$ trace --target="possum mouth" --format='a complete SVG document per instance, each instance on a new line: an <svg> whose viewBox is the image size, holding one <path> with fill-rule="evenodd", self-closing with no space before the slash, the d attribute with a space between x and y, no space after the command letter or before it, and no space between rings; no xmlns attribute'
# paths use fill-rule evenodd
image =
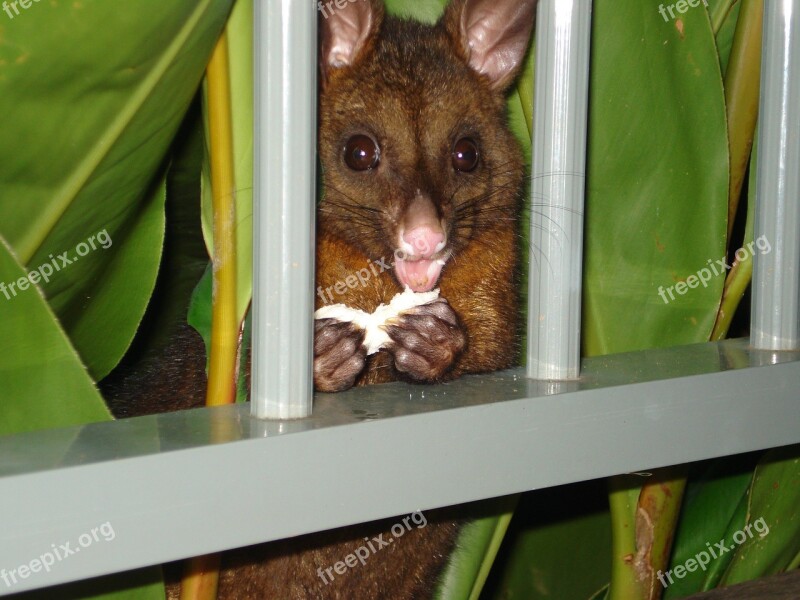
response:
<svg viewBox="0 0 800 600"><path fill-rule="evenodd" d="M428 195L417 189L414 197L405 209L395 234L396 251L395 274L401 285L415 292L427 292L433 289L438 281L444 266L450 254L448 250L447 227L437 208Z"/></svg>
<svg viewBox="0 0 800 600"><path fill-rule="evenodd" d="M409 288L415 292L426 292L432 290L438 281L442 270L446 262L446 258L439 258L437 259L423 259L413 260L397 259L395 263L395 273L401 285Z"/></svg>

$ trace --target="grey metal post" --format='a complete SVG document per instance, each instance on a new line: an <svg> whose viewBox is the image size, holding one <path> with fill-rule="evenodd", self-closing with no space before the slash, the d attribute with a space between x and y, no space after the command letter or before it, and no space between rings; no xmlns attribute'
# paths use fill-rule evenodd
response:
<svg viewBox="0 0 800 600"><path fill-rule="evenodd" d="M756 209L754 235L757 244L754 249L751 326L751 341L755 348L770 350L797 349L800 338L800 34L800 0L765 1L759 128Z"/></svg>
<svg viewBox="0 0 800 600"><path fill-rule="evenodd" d="M299 418L310 415L312 400L312 343L316 170L316 47L317 31L316 8L312 2L293 0L256 0L254 20L255 115L254 158L254 283L253 290L252 415L261 418Z"/></svg>
<svg viewBox="0 0 800 600"><path fill-rule="evenodd" d="M583 234L583 221L591 16L591 2L587 0L539 0L537 25L532 177L532 206L530 230L531 247L529 289L527 375L535 379L573 379L579 376Z"/></svg>

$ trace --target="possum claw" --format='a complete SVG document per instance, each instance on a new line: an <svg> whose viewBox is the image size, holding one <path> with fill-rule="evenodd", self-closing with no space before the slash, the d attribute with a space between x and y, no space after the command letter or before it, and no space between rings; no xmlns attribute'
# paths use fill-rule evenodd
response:
<svg viewBox="0 0 800 600"><path fill-rule="evenodd" d="M436 381L450 369L466 346L466 335L455 313L446 300L441 298L428 304L416 307L404 313L383 327L393 342L386 349L393 354L396 369L415 380L422 381Z"/></svg>
<svg viewBox="0 0 800 600"><path fill-rule="evenodd" d="M366 349L363 344L365 334L364 330L350 322L343 322L332 319L316 319L315 324L314 353L314 385L316 390L324 392L336 392L345 390L353 386L355 380L363 370L366 364Z"/></svg>

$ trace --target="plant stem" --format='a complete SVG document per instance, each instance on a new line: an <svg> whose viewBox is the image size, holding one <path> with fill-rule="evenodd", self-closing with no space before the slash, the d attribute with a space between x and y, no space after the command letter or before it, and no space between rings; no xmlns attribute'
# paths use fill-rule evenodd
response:
<svg viewBox="0 0 800 600"><path fill-rule="evenodd" d="M220 554L213 554L193 558L188 560L185 566L184 574L181 585L181 600L216 599L219 575Z"/></svg>
<svg viewBox="0 0 800 600"><path fill-rule="evenodd" d="M212 54L207 68L208 92L208 108L213 218L213 250L212 325L206 406L234 403L236 395L236 373L239 339L239 327L236 312L235 186L233 163L233 145L227 36L224 30ZM187 562L181 586L181 600L214 600L217 595L220 555L213 554L193 558Z"/></svg>
<svg viewBox="0 0 800 600"><path fill-rule="evenodd" d="M210 60L207 70L211 176L213 212L213 232L214 254L212 258L213 271L211 351L206 402L209 406L226 404L235 402L236 362L237 358L239 325L236 314L235 186L233 164L233 144L228 61L227 35L223 32Z"/></svg>
<svg viewBox="0 0 800 600"><path fill-rule="evenodd" d="M761 46L763 11L763 0L742 0L729 62L725 77L725 96L729 136L730 160L730 177L728 223L728 239L729 241L741 194L741 189L751 152L758 113L761 57Z"/></svg>
<svg viewBox="0 0 800 600"><path fill-rule="evenodd" d="M635 515L639 492L639 486L633 485L632 476L628 475L621 475L610 478L609 483L609 501L611 517L612 535L612 556L611 579L607 596L608 600L640 600L642 587L636 578L633 568L633 561L636 554L635 531Z"/></svg>
<svg viewBox="0 0 800 600"><path fill-rule="evenodd" d="M641 559L639 570L644 578L648 600L658 600L665 589L658 576L668 567L675 530L679 515L686 483L688 467L684 465L678 465L657 470L642 488L637 509L637 552Z"/></svg>
<svg viewBox="0 0 800 600"><path fill-rule="evenodd" d="M612 575L607 599L612 600L658 600L661 596L663 588L658 579L658 573L665 570L668 564L675 527L680 510L683 493L686 483L686 466L679 466L657 469L640 488L630 476L618 476L611 479L609 498L612 518Z"/></svg>
<svg viewBox="0 0 800 600"><path fill-rule="evenodd" d="M722 298L710 339L716 341L723 339L727 336L735 312L752 278L753 261L752 252L746 248L753 248L754 231L756 180L755 174L757 162L758 149L756 141L751 154L750 165L750 183L748 193L748 203L744 237L741 245L746 250L744 260L736 258L732 267L726 278Z"/></svg>

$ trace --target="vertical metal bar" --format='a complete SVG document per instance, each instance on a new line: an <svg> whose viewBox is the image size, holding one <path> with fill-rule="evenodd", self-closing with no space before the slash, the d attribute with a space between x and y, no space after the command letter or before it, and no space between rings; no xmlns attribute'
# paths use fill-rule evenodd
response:
<svg viewBox="0 0 800 600"><path fill-rule="evenodd" d="M532 179L532 205L530 231L531 254L530 258L527 375L535 379L573 379L579 376L584 201L590 36L591 32L591 2L587 0L539 0L537 23Z"/></svg>
<svg viewBox="0 0 800 600"><path fill-rule="evenodd" d="M310 415L313 389L312 370L312 341L316 171L316 8L312 2L292 0L256 0L254 19L255 136L254 141L254 266L251 412L258 418L299 418Z"/></svg>
<svg viewBox="0 0 800 600"><path fill-rule="evenodd" d="M769 350L797 349L800 338L800 20L800 0L772 0L765 3L761 87L759 115L759 136L754 238L759 245L754 254L751 325L751 342L755 348Z"/></svg>

